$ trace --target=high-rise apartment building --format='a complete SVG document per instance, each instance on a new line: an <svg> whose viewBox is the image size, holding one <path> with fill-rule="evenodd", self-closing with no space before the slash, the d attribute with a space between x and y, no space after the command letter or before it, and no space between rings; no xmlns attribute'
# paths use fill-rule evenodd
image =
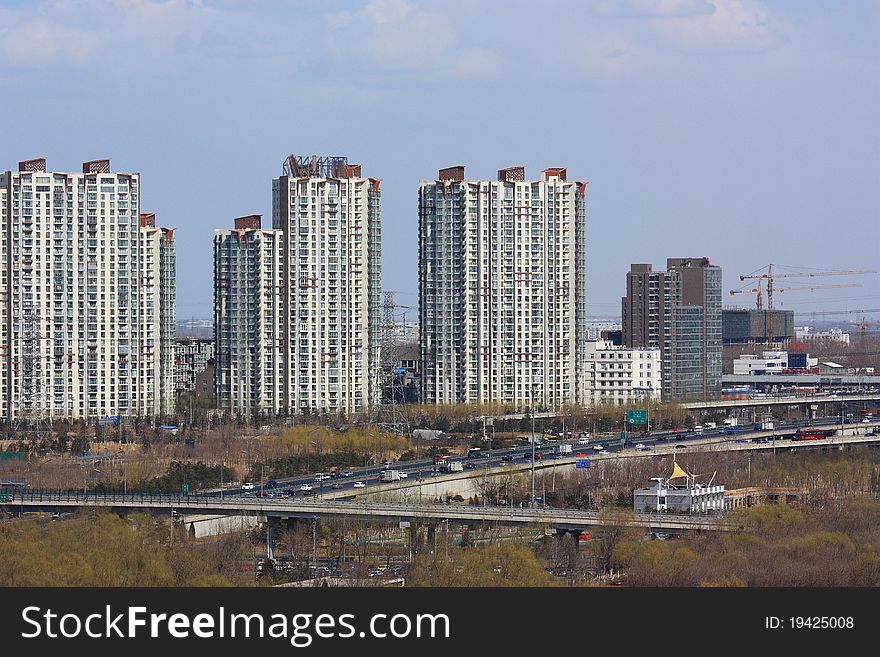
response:
<svg viewBox="0 0 880 657"><path fill-rule="evenodd" d="M663 386L663 396L668 399L709 398L721 392L721 268L710 263L708 258L669 258L666 272L653 272L650 264L633 264L627 276L627 296L622 299L622 316L624 343L630 347L655 347L661 350Z"/></svg>
<svg viewBox="0 0 880 657"><path fill-rule="evenodd" d="M139 173L111 173L109 159L84 162L81 173L47 171L45 158L19 162L18 171L0 173L0 370L0 416L11 419L83 418L161 414L168 407L164 394L173 388L173 373L166 363L173 355L174 305L174 245L172 229L141 226ZM171 350L169 357L164 350L169 341L169 325Z"/></svg>
<svg viewBox="0 0 880 657"><path fill-rule="evenodd" d="M273 230L261 230L258 216L236 219L236 231L215 231L215 331L217 346L215 365L216 396L220 407L238 413L265 412L275 414L318 412L350 414L371 409L378 403L381 232L379 179L362 177L360 164L349 164L345 157L291 156L285 160L283 175L272 181Z"/></svg>
<svg viewBox="0 0 880 657"><path fill-rule="evenodd" d="M285 336L282 330L284 310L288 287L284 282L282 269L283 253L283 235L281 231L261 229L261 215L251 215L234 219L234 230L214 230L214 322L216 353L215 358L215 394L219 408L238 414L248 416L261 412L276 414L282 409L283 378L285 373L283 363Z"/></svg>
<svg viewBox="0 0 880 657"><path fill-rule="evenodd" d="M273 227L283 234L283 276L287 292L282 328L285 337L282 406L294 413L307 410L349 414L372 409L379 401L381 258L381 202L380 179L363 177L360 164L350 164L345 157L291 156L285 160L283 175L273 180Z"/></svg>
<svg viewBox="0 0 880 657"><path fill-rule="evenodd" d="M579 368L585 341L585 182L567 181L566 168L546 168L540 180L527 180L523 166L499 170L497 180L465 180L463 166L441 169L437 180L419 183L419 236L420 351L423 364L423 400L434 404L499 402L539 408L577 401Z"/></svg>
<svg viewBox="0 0 880 657"><path fill-rule="evenodd" d="M142 327L141 336L141 363L140 384L146 408L156 408L156 414L174 414L176 397L174 387L175 369L176 305L176 248L173 228L155 227L155 213L141 213L140 217L139 240L140 298Z"/></svg>

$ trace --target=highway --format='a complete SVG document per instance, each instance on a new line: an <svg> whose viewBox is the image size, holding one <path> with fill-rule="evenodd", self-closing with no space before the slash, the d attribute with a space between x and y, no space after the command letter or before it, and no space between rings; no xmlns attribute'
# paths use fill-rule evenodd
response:
<svg viewBox="0 0 880 657"><path fill-rule="evenodd" d="M392 463L388 468L383 465L349 470L350 475L316 482L314 473L297 477L280 479L263 488L256 481L254 490L246 491L241 488L228 488L223 491L224 496L266 496L271 499L319 497L326 498L338 498L414 486L435 481L499 474L510 471L531 470L531 445L522 445L518 447L480 451L485 457L478 458L450 457L463 463L464 472L447 474L437 472L431 459ZM720 442L750 441L754 438L771 440L775 435L777 448L800 428L812 428L832 430L840 429L840 416L832 416L810 420L776 423L774 431L756 430L752 423L737 428L736 433L728 433L727 426L704 430L700 435L691 430L653 432L647 435L637 432L627 432L627 445L623 446L617 434L607 435L592 439L585 445L579 444L577 437L566 439L545 439L536 449L536 470L563 464L572 464L579 458L601 460L625 453L630 456L643 456L672 451L678 446L716 448ZM880 421L863 422L855 418L843 425L847 429L863 429L869 431L880 429ZM380 483L377 476L385 469L395 469L406 476L399 482ZM572 452L570 456L556 455L553 450L560 444L572 445ZM199 494L212 496L220 494L219 488ZM634 449L639 442L649 449L642 451ZM310 491L300 490L304 484L311 487ZM751 448L760 449L764 444L754 444ZM355 482L363 482L363 487L354 487ZM742 449L741 442L735 449Z"/></svg>

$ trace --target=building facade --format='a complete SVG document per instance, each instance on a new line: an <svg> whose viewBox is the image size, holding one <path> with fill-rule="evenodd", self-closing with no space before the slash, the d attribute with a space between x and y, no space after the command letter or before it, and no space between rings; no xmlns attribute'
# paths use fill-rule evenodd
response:
<svg viewBox="0 0 880 657"><path fill-rule="evenodd" d="M350 164L345 157L302 157L290 155L285 162L283 175L273 180L273 227L281 233L283 245L282 276L286 292L282 321L284 369L281 406L293 413L308 411L348 414L373 410L380 401L379 387L381 295L381 196L379 179L363 177L360 164Z"/></svg>
<svg viewBox="0 0 880 657"><path fill-rule="evenodd" d="M234 230L214 230L214 308L215 354L215 392L218 408L231 413L250 417L259 413L277 414L283 408L284 370L284 349L283 316L287 291L283 276L283 235L281 231L261 229L261 215L251 215L234 219Z"/></svg>
<svg viewBox="0 0 880 657"><path fill-rule="evenodd" d="M144 391L147 407L156 407L160 415L174 414L176 396L174 388L175 372L176 302L176 249L174 228L155 227L155 213L141 213L139 232L140 292L141 316L143 320L140 385Z"/></svg>
<svg viewBox="0 0 880 657"><path fill-rule="evenodd" d="M669 258L666 272L653 272L650 264L633 264L627 276L627 296L622 299L623 340L627 347L658 347L661 353L664 399L712 398L720 393L722 368L721 268L710 263L708 258Z"/></svg>
<svg viewBox="0 0 880 657"><path fill-rule="evenodd" d="M622 404L643 399L659 399L662 384L660 352L659 348L629 348L615 345L609 340L593 340L586 343L583 365L582 388L580 399L583 405L593 405L610 403Z"/></svg>
<svg viewBox="0 0 880 657"><path fill-rule="evenodd" d="M794 324L794 311L787 310L745 309L732 308L722 310L722 340L724 344L736 344L767 343L771 328L769 320L772 312L772 342L779 342L789 341L795 337Z"/></svg>
<svg viewBox="0 0 880 657"><path fill-rule="evenodd" d="M438 404L499 402L544 409L579 400L579 372L585 341L585 182L568 181L565 168L545 169L540 180L526 180L523 166L499 170L497 180L465 180L463 166L442 169L436 181L421 181L419 192L419 302L423 398L426 403Z"/></svg>
<svg viewBox="0 0 880 657"><path fill-rule="evenodd" d="M175 343L175 391L177 395L188 392L195 392L197 376L207 370L208 362L214 360L214 338L178 338ZM213 390L209 393L213 396Z"/></svg>
<svg viewBox="0 0 880 657"><path fill-rule="evenodd" d="M0 416L7 419L96 418L107 416L147 416L161 414L166 407L164 394L173 389L173 374L167 368L168 321L174 326L174 229L162 228L143 231L140 222L140 174L111 172L109 159L83 163L82 172L49 172L44 158L20 162L17 172L0 173L0 342Z"/></svg>

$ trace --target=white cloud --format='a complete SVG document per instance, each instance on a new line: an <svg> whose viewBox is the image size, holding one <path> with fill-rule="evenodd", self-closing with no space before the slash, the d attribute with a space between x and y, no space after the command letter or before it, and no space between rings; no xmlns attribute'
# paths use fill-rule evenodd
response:
<svg viewBox="0 0 880 657"><path fill-rule="evenodd" d="M664 21L658 21L657 28L666 36L682 47L706 50L731 51L758 51L767 49L779 43L781 36L776 22L769 12L761 3L750 0L714 0L710 3L712 12L686 14Z"/></svg>
<svg viewBox="0 0 880 657"><path fill-rule="evenodd" d="M497 54L481 48L471 47L461 49L456 58L455 63L453 67L453 71L458 77L478 79L495 77L499 72L501 63Z"/></svg>
<svg viewBox="0 0 880 657"><path fill-rule="evenodd" d="M499 60L493 53L481 48L458 46L459 36L448 17L449 13L439 13L424 9L419 5L408 0L372 0L359 10L352 12L344 11L328 15L324 23L335 30L333 44L345 51L347 55L363 53L384 67L395 69L410 69L424 67L445 69L456 75L471 77L491 74L497 69Z"/></svg>

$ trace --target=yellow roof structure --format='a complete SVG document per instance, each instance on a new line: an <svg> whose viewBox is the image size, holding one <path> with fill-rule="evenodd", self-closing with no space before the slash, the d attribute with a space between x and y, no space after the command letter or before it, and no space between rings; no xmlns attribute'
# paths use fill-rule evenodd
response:
<svg viewBox="0 0 880 657"><path fill-rule="evenodd" d="M675 461L673 464L674 467L673 472L669 479L682 478L682 477L686 478L689 476Z"/></svg>

